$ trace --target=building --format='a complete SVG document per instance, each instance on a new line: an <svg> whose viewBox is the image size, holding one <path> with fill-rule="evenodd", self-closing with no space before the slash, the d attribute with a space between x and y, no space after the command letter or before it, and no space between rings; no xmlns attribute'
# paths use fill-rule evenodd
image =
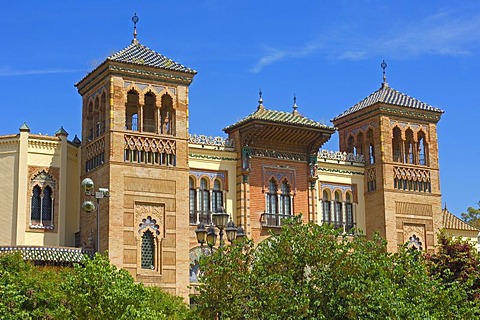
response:
<svg viewBox="0 0 480 320"><path fill-rule="evenodd" d="M243 227L247 236L259 241L265 239L271 230L278 230L284 217L301 214L304 222L330 223L350 234L359 228L369 236L378 231L388 242L388 249L393 251L405 243L428 252L433 252L438 230L447 227L454 235L464 230L477 233L460 221L455 226L445 221L441 206L436 125L443 111L397 91L389 86L385 78L380 88L332 120L334 126L322 124L302 115L294 100L291 111L272 110L264 106L261 91L257 107L243 119L223 129L228 138L193 135L188 131L189 87L197 72L170 59L141 44L134 33L134 39L126 48L110 56L75 85L82 98L82 138L67 142L67 133L61 128L54 137L30 135L28 127L22 126L19 134L0 137L1 189L8 197L0 208L2 223L1 246L80 247L107 251L112 263L129 271L137 281L161 287L171 294L188 297L190 282L196 282L196 262L201 251L194 232L199 223L211 224L211 214L224 208L234 223ZM81 203L88 198L79 185L84 178L91 178L97 187L109 189L108 196L98 200L99 238L93 237L97 229L97 214L80 212ZM337 130L340 138L339 152L321 150L322 146Z"/></svg>

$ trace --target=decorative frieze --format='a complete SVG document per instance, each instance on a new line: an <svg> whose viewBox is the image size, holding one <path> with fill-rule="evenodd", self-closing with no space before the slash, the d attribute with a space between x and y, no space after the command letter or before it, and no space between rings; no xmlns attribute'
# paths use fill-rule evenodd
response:
<svg viewBox="0 0 480 320"><path fill-rule="evenodd" d="M125 150L142 151L158 153L172 154L176 154L176 141L171 139L162 139L150 137L146 137L126 134L124 137L125 141Z"/></svg>
<svg viewBox="0 0 480 320"><path fill-rule="evenodd" d="M195 154L191 153L190 152L189 157L194 158L210 160L222 160L231 161L235 161L239 160L237 158L227 157L216 156L200 154Z"/></svg>
<svg viewBox="0 0 480 320"><path fill-rule="evenodd" d="M195 134L189 136L189 143L194 144L196 144L204 146L225 147L229 147L233 148L234 146L234 140L232 140L218 136L212 137L213 136L199 135Z"/></svg>
<svg viewBox="0 0 480 320"><path fill-rule="evenodd" d="M307 162L308 160L308 155L306 154L294 153L262 149L256 149L252 148L251 151L251 156L262 157L278 159L290 160L294 161Z"/></svg>
<svg viewBox="0 0 480 320"><path fill-rule="evenodd" d="M318 158L323 160L325 161L330 160L350 162L365 163L364 156L362 155L356 155L352 153L349 153L337 151L336 152L323 149L318 152Z"/></svg>

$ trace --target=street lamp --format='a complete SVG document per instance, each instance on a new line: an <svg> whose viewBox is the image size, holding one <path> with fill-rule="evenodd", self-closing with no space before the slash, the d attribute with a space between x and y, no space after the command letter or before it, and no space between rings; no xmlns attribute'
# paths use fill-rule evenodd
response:
<svg viewBox="0 0 480 320"><path fill-rule="evenodd" d="M102 198L109 197L109 190L106 188L100 188L95 193L94 188L94 184L93 180L89 178L84 178L81 185L84 190L84 194L87 196L93 196L96 200L96 204L90 200L84 201L82 205L82 209L87 212L93 212L96 208L96 220L97 236L96 243L95 248L96 246L96 252L100 252L100 225L99 221L100 217L99 202Z"/></svg>
<svg viewBox="0 0 480 320"><path fill-rule="evenodd" d="M206 228L204 224L200 222L197 227L196 231L197 242L202 246L206 243L212 251L216 243L217 235L215 227L219 229L220 247L224 246L224 229L226 232L227 240L231 243L236 240L238 241L243 239L245 235L243 228L240 226L236 227L234 223L230 218L229 222L229 214L225 212L223 207L217 212L212 214L212 224Z"/></svg>

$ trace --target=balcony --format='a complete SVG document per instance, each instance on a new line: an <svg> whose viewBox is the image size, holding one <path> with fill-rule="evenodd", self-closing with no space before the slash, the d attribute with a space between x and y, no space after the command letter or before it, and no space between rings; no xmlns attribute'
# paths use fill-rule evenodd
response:
<svg viewBox="0 0 480 320"><path fill-rule="evenodd" d="M260 222L263 227L272 228L280 228L282 225L282 220L285 219L293 218L295 216L288 214L267 213L266 212L261 214Z"/></svg>
<svg viewBox="0 0 480 320"><path fill-rule="evenodd" d="M209 225L212 223L211 216L213 212L211 211L210 211L191 210L189 214L189 221L190 225L196 225L201 222L205 225Z"/></svg>

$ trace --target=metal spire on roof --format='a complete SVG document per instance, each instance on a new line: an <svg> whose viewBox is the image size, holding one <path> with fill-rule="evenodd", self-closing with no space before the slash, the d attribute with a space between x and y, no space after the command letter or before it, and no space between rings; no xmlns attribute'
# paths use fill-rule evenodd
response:
<svg viewBox="0 0 480 320"><path fill-rule="evenodd" d="M262 95L262 91L260 87L259 92L259 98L258 102L259 104L257 108L257 110L264 109Z"/></svg>
<svg viewBox="0 0 480 320"><path fill-rule="evenodd" d="M133 32L134 39L133 37L132 43L138 44L139 43L136 37L137 37L137 34L136 25L139 20L138 15L137 17L136 12L132 18L132 20L134 24L134 34Z"/></svg>
<svg viewBox="0 0 480 320"><path fill-rule="evenodd" d="M297 97L296 99L296 95L294 92L294 96L293 101L294 101L293 108L293 114L298 114L297 108L298 108L297 104L296 103Z"/></svg>
<svg viewBox="0 0 480 320"><path fill-rule="evenodd" d="M387 64L384 59L381 64L381 68L383 69L383 80L382 87L387 86L388 86L388 84L386 80L386 73L385 69L387 68Z"/></svg>

